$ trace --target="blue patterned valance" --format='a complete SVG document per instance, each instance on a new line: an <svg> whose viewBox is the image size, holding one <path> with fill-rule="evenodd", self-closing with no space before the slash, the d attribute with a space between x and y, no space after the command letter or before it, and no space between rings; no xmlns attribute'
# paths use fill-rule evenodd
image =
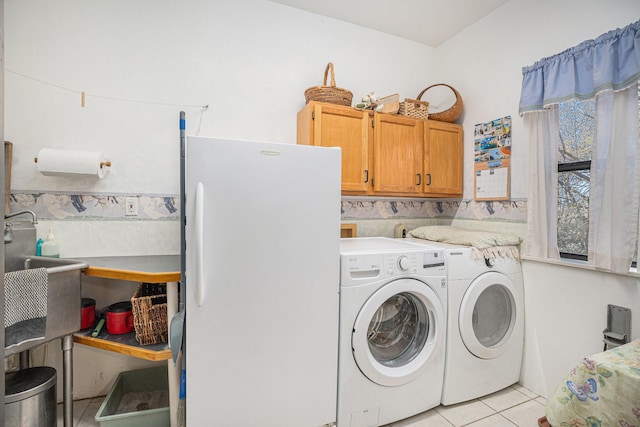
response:
<svg viewBox="0 0 640 427"><path fill-rule="evenodd" d="M523 68L523 80L520 104L520 114L543 109L544 107L566 101L573 98L586 99L592 98L598 93L605 90L620 90L628 87L640 80L640 20L621 29L611 31L593 40L588 40L559 54L542 59L531 66Z"/></svg>

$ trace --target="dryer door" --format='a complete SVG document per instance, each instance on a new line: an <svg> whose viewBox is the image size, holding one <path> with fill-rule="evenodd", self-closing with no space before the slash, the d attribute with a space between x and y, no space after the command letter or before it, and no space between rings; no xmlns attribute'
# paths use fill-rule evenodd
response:
<svg viewBox="0 0 640 427"><path fill-rule="evenodd" d="M364 304L355 321L352 336L352 349L355 360L359 368L371 381L384 386L396 386L408 383L420 375L429 364L430 360L443 350L445 335L445 322L442 303L434 291L426 283L413 279L399 279L387 284L374 293Z"/></svg>
<svg viewBox="0 0 640 427"><path fill-rule="evenodd" d="M505 352L511 344L510 337L516 325L520 307L516 306L516 288L510 278L502 274L494 272L489 272L481 275L472 282L465 293L460 306L459 317L459 328L462 339L467 349L478 358L491 359L499 356Z"/></svg>

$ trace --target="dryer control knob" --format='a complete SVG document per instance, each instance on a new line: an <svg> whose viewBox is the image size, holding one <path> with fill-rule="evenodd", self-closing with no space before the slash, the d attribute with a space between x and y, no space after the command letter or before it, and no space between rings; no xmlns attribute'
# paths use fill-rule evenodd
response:
<svg viewBox="0 0 640 427"><path fill-rule="evenodd" d="M402 256L398 258L398 266L401 270L405 271L409 269L411 265L409 258L405 256Z"/></svg>

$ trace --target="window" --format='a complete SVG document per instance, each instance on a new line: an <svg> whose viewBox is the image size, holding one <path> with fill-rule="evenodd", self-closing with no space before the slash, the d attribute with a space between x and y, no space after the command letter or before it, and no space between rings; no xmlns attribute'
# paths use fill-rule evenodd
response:
<svg viewBox="0 0 640 427"><path fill-rule="evenodd" d="M555 259L568 256L584 259L591 266L604 271L627 273L633 261L637 242L638 219L640 215L640 159L638 81L640 77L640 63L634 60L640 53L640 20L623 28L610 31L595 39L585 41L556 55L541 59L531 66L524 67L520 111L529 133L530 177L528 204L528 228L525 254L542 259Z"/></svg>
<svg viewBox="0 0 640 427"><path fill-rule="evenodd" d="M588 248L590 174L591 160L591 150L595 132L595 99L585 101L573 100L559 104L558 181L558 229L557 233L558 247L561 257L587 260Z"/></svg>
<svg viewBox="0 0 640 427"><path fill-rule="evenodd" d="M595 134L595 99L583 100L573 100L558 104L559 139L558 146L558 217L557 242L561 258L579 259L586 261L588 252L590 174L592 147ZM640 86L638 92L638 102L640 107ZM632 264L636 265L637 253Z"/></svg>

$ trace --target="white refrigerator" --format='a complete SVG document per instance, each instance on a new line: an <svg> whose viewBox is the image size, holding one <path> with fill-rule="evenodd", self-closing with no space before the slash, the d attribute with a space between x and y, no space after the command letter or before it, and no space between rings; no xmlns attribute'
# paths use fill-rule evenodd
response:
<svg viewBox="0 0 640 427"><path fill-rule="evenodd" d="M185 150L186 250L186 416L187 426L234 427L316 427L330 425L336 421L339 295L339 262L341 149L199 137L187 137Z"/></svg>

